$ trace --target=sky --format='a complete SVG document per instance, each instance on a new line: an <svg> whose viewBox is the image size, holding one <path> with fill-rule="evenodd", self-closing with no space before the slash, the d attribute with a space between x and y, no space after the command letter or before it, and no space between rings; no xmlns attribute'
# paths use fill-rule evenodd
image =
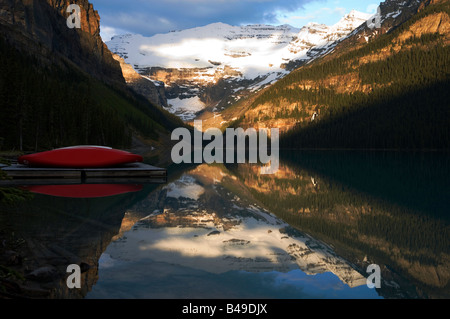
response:
<svg viewBox="0 0 450 319"><path fill-rule="evenodd" d="M99 12L101 19L101 35L104 41L109 41L111 36L128 33L139 34L146 36L197 27L219 22L237 26L251 24L266 24L275 25L288 24L300 28L310 22L322 23L332 25L337 22L345 14L354 9L362 12L374 14L380 1L374 0L126 0L90 0L94 7Z"/></svg>

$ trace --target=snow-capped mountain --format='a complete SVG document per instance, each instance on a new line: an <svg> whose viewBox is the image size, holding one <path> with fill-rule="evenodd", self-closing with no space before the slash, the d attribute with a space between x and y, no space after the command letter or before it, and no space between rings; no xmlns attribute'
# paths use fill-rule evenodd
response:
<svg viewBox="0 0 450 319"><path fill-rule="evenodd" d="M332 26L314 23L310 23L300 29L287 25L276 26L262 25L233 26L222 23L214 23L206 26L147 37L131 34L115 36L107 44L110 50L120 56L143 76L154 81L159 85L164 84L170 110L187 121L194 119L197 112L207 108L214 112L219 111L242 97L242 93L256 91L288 74L293 66L310 61L331 51L335 43L370 18L369 14L352 11Z"/></svg>
<svg viewBox="0 0 450 319"><path fill-rule="evenodd" d="M127 35L113 37L108 46L117 54L121 55L125 60L139 70L147 68L156 67L167 69L208 69L197 75L196 79L208 82L217 82L216 72L222 73L226 65L239 72L242 77L252 79L258 76L279 68L282 63L289 60L295 55L285 49L297 36L300 30L286 25L277 27L264 25L234 26L221 23L215 23L206 26L165 34L159 34L149 38L138 35Z"/></svg>
<svg viewBox="0 0 450 319"><path fill-rule="evenodd" d="M418 12L420 8L432 2L433 1L411 0L386 0L381 2L377 12L377 16L379 27L370 27L366 24L361 25L353 30L348 36L348 38L354 38L354 40L365 43L370 41L370 39L388 32L401 24L411 18L411 16ZM376 21L375 15L369 19L369 24L375 23Z"/></svg>
<svg viewBox="0 0 450 319"><path fill-rule="evenodd" d="M298 34L296 40L291 45L291 50L303 50L307 49L308 50L314 47L318 48L328 46L348 35L351 32L370 18L369 14L362 13L355 10L352 10L349 14L345 15L338 23L330 27L325 25L312 22L303 27Z"/></svg>

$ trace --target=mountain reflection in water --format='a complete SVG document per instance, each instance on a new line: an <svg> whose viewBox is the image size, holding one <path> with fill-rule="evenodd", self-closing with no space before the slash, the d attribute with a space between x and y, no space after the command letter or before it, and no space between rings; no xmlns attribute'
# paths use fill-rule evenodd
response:
<svg viewBox="0 0 450 319"><path fill-rule="evenodd" d="M51 198L40 195L30 202L22 204L21 214L8 215L7 222L32 243L37 241L51 251L56 246L91 265L81 293L75 294L68 292L63 280L53 297L120 298L277 298L289 299L310 298L448 298L450 273L448 211L450 196L448 181L450 176L449 154L390 152L281 152L280 171L271 175L259 175L260 165L242 164L228 165L204 164L176 173L169 168L169 183L144 188L142 192L99 200L74 201ZM366 286L367 268L372 263L381 267L381 289L371 289ZM46 201L52 205L51 213L44 214ZM40 210L42 215L31 214L33 210Z"/></svg>
<svg viewBox="0 0 450 319"><path fill-rule="evenodd" d="M184 174L180 179L163 188L152 213L135 224L133 228L109 246L100 260L100 280L94 288L90 297L107 297L111 293L117 297L145 298L166 296L189 297L273 297L299 298L303 297L340 296L334 289L345 290L343 286L356 287L366 285L366 279L341 258L328 246L294 229L241 194L231 191L233 187L242 187L239 181L233 179L224 167L203 165ZM317 279L323 282L328 289L314 287L319 290L311 293L308 288L318 284L305 276L332 272L337 278L323 276ZM336 287L330 290L328 281L333 282ZM122 287L140 287L124 291ZM104 291L104 287L117 288ZM180 281L174 281L174 277L179 277ZM377 296L375 292L366 296ZM140 212L129 210L135 214Z"/></svg>
<svg viewBox="0 0 450 319"><path fill-rule="evenodd" d="M448 218L445 211L448 206L447 156L438 154L360 153L304 152L300 154L284 154L279 171L271 175L259 175L259 165L242 164L229 166L219 165L201 165L185 173L181 177L156 191L150 197L127 211L127 216L137 222L110 245L100 259L99 281L88 296L92 298L113 296L134 298L189 297L352 298L419 298L448 296L449 262ZM380 264L382 272L382 288L374 291L366 287L367 267L371 263ZM131 287L121 290L117 287Z"/></svg>

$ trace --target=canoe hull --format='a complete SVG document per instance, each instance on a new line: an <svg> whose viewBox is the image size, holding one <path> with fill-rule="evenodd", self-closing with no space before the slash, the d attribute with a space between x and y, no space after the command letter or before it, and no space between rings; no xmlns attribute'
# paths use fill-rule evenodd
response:
<svg viewBox="0 0 450 319"><path fill-rule="evenodd" d="M134 154L124 151L105 147L91 146L79 146L75 147L62 148L49 151L20 156L18 160L18 163L32 167L44 167L67 168L90 168L113 167L130 163L141 162L143 161L142 156Z"/></svg>
<svg viewBox="0 0 450 319"><path fill-rule="evenodd" d="M76 198L94 198L114 196L129 193L141 191L144 187L142 185L132 184L76 184L74 185L37 185L23 186L21 188L37 194L46 195L55 197Z"/></svg>

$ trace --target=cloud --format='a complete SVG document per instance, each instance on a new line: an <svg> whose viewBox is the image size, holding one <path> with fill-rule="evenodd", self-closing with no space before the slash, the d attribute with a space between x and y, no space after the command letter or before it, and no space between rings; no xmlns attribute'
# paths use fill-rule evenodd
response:
<svg viewBox="0 0 450 319"><path fill-rule="evenodd" d="M340 16L342 16L346 13L346 9L342 7L329 8L325 7L325 8L320 9L322 10L315 12L318 13L324 14L328 15L337 14Z"/></svg>
<svg viewBox="0 0 450 319"><path fill-rule="evenodd" d="M300 9L303 5L318 0L129 0L125 2L121 0L91 0L95 9L99 11L101 18L101 28L108 27L149 36L160 33L206 25L212 23L221 22L233 25L260 23L269 23L273 24L280 23L278 17L280 12L291 12Z"/></svg>
<svg viewBox="0 0 450 319"><path fill-rule="evenodd" d="M337 17L339 19L350 11L346 8L340 7L331 8L327 7L323 7L313 11L309 11L309 14L300 16L298 15L283 15L280 19L280 21L286 24L290 24L294 26L298 25L299 23L310 22L314 22L323 21L330 17Z"/></svg>
<svg viewBox="0 0 450 319"><path fill-rule="evenodd" d="M313 16L315 15L308 15L306 16L293 16L289 17L289 19L296 20L309 20L315 17Z"/></svg>
<svg viewBox="0 0 450 319"><path fill-rule="evenodd" d="M378 9L379 4L375 4L375 3L373 4L369 4L367 7L366 12L368 13L375 14L377 11L377 7Z"/></svg>

